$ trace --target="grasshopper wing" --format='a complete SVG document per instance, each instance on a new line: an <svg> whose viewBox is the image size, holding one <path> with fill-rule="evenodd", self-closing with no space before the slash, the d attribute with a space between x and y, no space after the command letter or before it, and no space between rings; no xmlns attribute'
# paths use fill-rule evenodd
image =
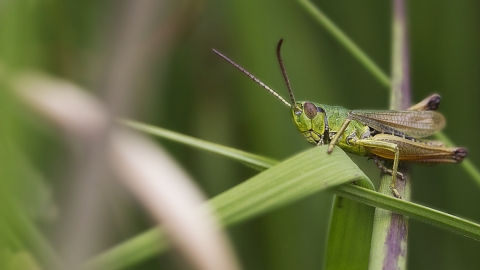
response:
<svg viewBox="0 0 480 270"><path fill-rule="evenodd" d="M380 132L403 136L407 135L417 138L427 137L444 128L445 124L445 120L442 114L434 111L399 111L377 110L354 110L349 112L349 118L360 122Z"/></svg>

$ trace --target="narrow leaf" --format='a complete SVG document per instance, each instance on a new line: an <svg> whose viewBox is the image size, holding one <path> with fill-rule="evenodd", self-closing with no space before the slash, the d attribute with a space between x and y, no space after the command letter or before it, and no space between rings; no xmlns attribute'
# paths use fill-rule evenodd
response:
<svg viewBox="0 0 480 270"><path fill-rule="evenodd" d="M371 238L374 214L375 209L364 204L342 197L336 195L332 211L332 216L330 222L328 237L325 262L325 269L368 269Z"/></svg>
<svg viewBox="0 0 480 270"><path fill-rule="evenodd" d="M427 207L418 204L395 198L392 196L383 194L363 188L352 185L343 185L335 188L335 193L339 195L368 205L385 209L423 222L429 224L445 229L473 239L480 242L480 224L476 223Z"/></svg>
<svg viewBox="0 0 480 270"><path fill-rule="evenodd" d="M327 146L323 147L316 147L301 153L258 174L246 181L228 190L213 198L208 202L217 215L221 223L226 226L249 219L287 204L311 195L317 192L349 182L356 181L365 186L374 187L364 174L341 149L337 149L331 155L327 154ZM136 237L132 240L120 245L90 261L85 265L85 269L121 269L139 262L166 250L168 246L161 230L151 230L146 233Z"/></svg>
<svg viewBox="0 0 480 270"><path fill-rule="evenodd" d="M210 204L216 211L218 216L226 225L238 222L310 195L322 190L345 183L360 180L365 181L369 187L374 187L361 170L351 160L344 152L337 148L331 155L327 154L327 146L322 146L310 149L271 168L232 188L210 200Z"/></svg>
<svg viewBox="0 0 480 270"><path fill-rule="evenodd" d="M367 70L371 72L378 81L384 86L389 87L391 83L389 78L368 55L348 36L332 21L317 7L308 0L298 0L302 7L329 32L340 44L344 46L346 50L352 54Z"/></svg>
<svg viewBox="0 0 480 270"><path fill-rule="evenodd" d="M182 134L158 127L134 121L130 120L119 120L119 122L128 127L150 134L190 146L210 152L234 159L258 170L263 170L275 165L277 161L264 157L246 152L233 148L213 143Z"/></svg>

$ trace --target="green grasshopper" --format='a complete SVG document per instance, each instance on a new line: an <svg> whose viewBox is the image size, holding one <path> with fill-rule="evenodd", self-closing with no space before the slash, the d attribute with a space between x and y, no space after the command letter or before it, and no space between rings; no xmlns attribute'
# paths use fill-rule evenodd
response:
<svg viewBox="0 0 480 270"><path fill-rule="evenodd" d="M442 114L435 111L440 105L440 97L437 93L428 97L404 111L384 110L350 110L343 107L320 104L308 101L296 101L285 69L281 55L282 39L277 44L277 59L290 96L290 103L242 67L221 53L214 49L215 53L244 73L290 108L293 119L299 130L305 137L307 141L315 145L329 145L327 152L331 153L335 145L347 152L357 155L373 158L378 168L384 172L392 175L390 187L395 197L402 198L396 188L396 176L403 180L405 176L398 171L399 161L431 164L446 163L460 163L467 155L467 149L460 147L445 147L443 142L419 139L429 136L442 129L445 125L445 120ZM393 168L389 169L379 161L384 160L393 160Z"/></svg>

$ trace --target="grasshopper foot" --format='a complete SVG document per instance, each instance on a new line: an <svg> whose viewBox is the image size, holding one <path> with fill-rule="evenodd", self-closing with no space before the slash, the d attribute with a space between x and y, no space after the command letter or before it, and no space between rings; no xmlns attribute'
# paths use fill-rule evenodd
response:
<svg viewBox="0 0 480 270"><path fill-rule="evenodd" d="M394 196L395 197L399 199L403 199L402 198L400 194L396 188L392 186L390 186L390 188Z"/></svg>

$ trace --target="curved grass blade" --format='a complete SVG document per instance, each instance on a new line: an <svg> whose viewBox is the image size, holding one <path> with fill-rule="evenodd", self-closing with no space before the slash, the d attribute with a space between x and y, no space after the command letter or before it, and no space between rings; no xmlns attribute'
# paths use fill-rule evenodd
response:
<svg viewBox="0 0 480 270"><path fill-rule="evenodd" d="M389 87L391 83L389 78L367 54L362 50L333 22L318 8L314 5L308 0L297 0L305 10L324 27L327 31L331 33L333 37L351 53L358 61L364 65L367 70L371 72L378 80L383 86Z"/></svg>
<svg viewBox="0 0 480 270"><path fill-rule="evenodd" d="M222 224L226 226L246 220L289 203L306 197L320 191L353 181L360 182L367 186L373 186L366 176L346 154L339 149L328 156L326 147L317 147L301 153L258 174L246 181L228 190L213 198L208 202ZM168 246L160 230L155 229L147 232L93 259L85 265L85 269L121 269L146 259L165 250ZM132 256L127 252L134 252Z"/></svg>
<svg viewBox="0 0 480 270"><path fill-rule="evenodd" d="M327 146L321 146L305 151L259 174L211 199L209 203L216 212L218 217L226 225L233 224L252 217L329 188L354 181L365 182L365 186L373 187L372 183L349 157L342 151L335 151L330 155L326 153Z"/></svg>
<svg viewBox="0 0 480 270"><path fill-rule="evenodd" d="M370 206L379 207L414 218L429 224L444 228L479 241L480 241L480 225L439 211L416 204L396 199L390 196L383 195L366 189L351 185L342 185L332 189L336 194ZM161 228L154 228L120 244L92 259L84 265L84 269L122 269L145 260L163 252L168 248L168 244L162 232ZM238 222L242 219L245 220L253 216L246 214L236 214L223 212L224 217L229 216L231 222ZM195 147L195 140L187 143ZM264 209L261 211L257 211L257 215L269 209ZM211 146L216 148L217 144L209 143L210 147ZM320 159L323 151L319 151L320 156L314 156ZM228 226L229 223L223 221L223 225ZM250 157L255 155L248 154ZM210 151L215 152L212 148ZM224 208L223 211L229 210ZM351 162L348 158L347 162Z"/></svg>
<svg viewBox="0 0 480 270"><path fill-rule="evenodd" d="M380 193L356 186L352 185L343 185L336 188L334 192L339 195L371 206L388 210L423 222L429 224L451 231L478 241L480 241L480 224L476 223L427 207L418 204L395 198L389 195L385 195Z"/></svg>
<svg viewBox="0 0 480 270"><path fill-rule="evenodd" d="M164 231L161 227L156 227L140 234L102 253L84 264L81 268L85 270L102 269L108 269L112 270L119 269L123 269L138 264L167 250L170 246Z"/></svg>
<svg viewBox="0 0 480 270"><path fill-rule="evenodd" d="M165 129L158 127L130 120L122 119L124 120L119 120L120 123L130 128L170 140L200 149L227 157L241 162L257 170L264 170L278 163L277 161L264 157L246 152L233 148L209 142Z"/></svg>

